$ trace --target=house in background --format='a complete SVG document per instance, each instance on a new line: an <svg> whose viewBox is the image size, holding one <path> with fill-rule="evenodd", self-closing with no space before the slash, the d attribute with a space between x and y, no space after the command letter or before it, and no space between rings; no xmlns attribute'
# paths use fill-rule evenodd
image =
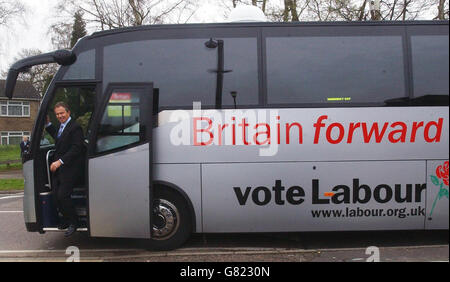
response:
<svg viewBox="0 0 450 282"><path fill-rule="evenodd" d="M30 82L22 81L17 81L14 93L14 97L11 100L6 97L4 92L5 84L5 80L0 80L0 145L7 145L20 144L23 136L30 136L36 119L41 99L37 91Z"/></svg>

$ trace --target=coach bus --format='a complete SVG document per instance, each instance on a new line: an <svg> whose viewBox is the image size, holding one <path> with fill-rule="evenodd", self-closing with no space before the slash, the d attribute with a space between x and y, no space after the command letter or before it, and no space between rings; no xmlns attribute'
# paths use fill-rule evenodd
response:
<svg viewBox="0 0 450 282"><path fill-rule="evenodd" d="M148 238L151 246L160 249L178 248L194 233L347 231L448 229L449 219L448 187L449 182L449 21L398 22L225 23L219 24L157 25L127 28L98 32L81 39L72 50L61 50L17 61L9 70L5 92L11 99L18 74L35 65L53 63L61 65L42 101L32 134L32 144L23 166L25 180L24 217L27 231L42 233L55 230L56 225L44 217L42 196L52 192L51 177L48 169L54 142L44 131L47 114L54 122L53 107L58 100L68 102L72 116L84 128L86 155L84 176L72 194L82 225L79 229L95 237Z"/></svg>

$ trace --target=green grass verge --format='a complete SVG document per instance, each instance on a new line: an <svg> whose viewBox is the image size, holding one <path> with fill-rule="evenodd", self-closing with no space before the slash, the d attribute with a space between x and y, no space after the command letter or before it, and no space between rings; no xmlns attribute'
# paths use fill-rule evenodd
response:
<svg viewBox="0 0 450 282"><path fill-rule="evenodd" d="M0 179L0 191L20 190L23 190L24 188L24 180L22 179Z"/></svg>
<svg viewBox="0 0 450 282"><path fill-rule="evenodd" d="M22 170L23 166L22 167L22 163L13 163L15 164L10 164L9 166L5 164L1 165L0 166L0 171L5 171L18 170Z"/></svg>
<svg viewBox="0 0 450 282"><path fill-rule="evenodd" d="M15 160L20 160L20 146L18 145L0 145L0 162ZM8 165L6 164L0 164L0 171L18 170L22 169L22 163L20 162L18 163L12 163Z"/></svg>
<svg viewBox="0 0 450 282"><path fill-rule="evenodd" d="M0 163L1 161L16 160L20 160L21 151L19 145L0 145Z"/></svg>

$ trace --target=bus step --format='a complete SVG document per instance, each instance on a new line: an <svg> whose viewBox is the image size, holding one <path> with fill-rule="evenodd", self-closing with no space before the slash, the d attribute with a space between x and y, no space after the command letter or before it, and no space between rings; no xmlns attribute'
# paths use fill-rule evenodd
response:
<svg viewBox="0 0 450 282"><path fill-rule="evenodd" d="M43 231L48 232L65 232L66 230L67 229L63 229L61 230L55 227L47 227L43 228ZM86 232L89 230L85 227L80 227L76 229L78 230L76 231L81 232Z"/></svg>
<svg viewBox="0 0 450 282"><path fill-rule="evenodd" d="M86 208L82 207L84 208L77 207L76 210L78 216L87 216L87 212Z"/></svg>
<svg viewBox="0 0 450 282"><path fill-rule="evenodd" d="M84 187L77 187L73 188L73 193L82 193L82 194L86 192L86 188Z"/></svg>

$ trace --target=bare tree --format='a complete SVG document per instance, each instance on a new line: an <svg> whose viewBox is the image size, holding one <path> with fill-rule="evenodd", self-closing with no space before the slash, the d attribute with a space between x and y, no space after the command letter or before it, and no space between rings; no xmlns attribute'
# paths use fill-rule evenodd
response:
<svg viewBox="0 0 450 282"><path fill-rule="evenodd" d="M381 18L380 1L381 0L370 0L370 10L371 20L376 21L380 20ZM364 7L361 7L362 11L363 10L365 9L365 5L367 1L364 1Z"/></svg>
<svg viewBox="0 0 450 282"><path fill-rule="evenodd" d="M31 83L36 89L41 97L44 95L45 87L56 72L58 68L57 64L44 64L42 65L38 65L31 68L28 71L20 73L18 79L23 81L27 81ZM43 53L37 49L22 49L19 53L14 59L14 61L17 61L27 57L38 55ZM7 72L2 72L2 76L6 78Z"/></svg>
<svg viewBox="0 0 450 282"><path fill-rule="evenodd" d="M251 5L258 7L264 12L266 12L266 10L267 4L269 0L231 0L232 6L231 8L236 8L238 4ZM230 10L230 7L224 2L227 1L227 2L230 0L222 0L222 3L224 7L228 10Z"/></svg>
<svg viewBox="0 0 450 282"><path fill-rule="evenodd" d="M439 0L438 4L437 5L438 15L434 18L437 19L442 20L449 19L449 2L445 0Z"/></svg>
<svg viewBox="0 0 450 282"><path fill-rule="evenodd" d="M299 21L299 14L297 10L297 0L284 0L284 5L283 20L284 22L291 21Z"/></svg>
<svg viewBox="0 0 450 282"><path fill-rule="evenodd" d="M269 0L263 0L262 3L261 8L264 13L266 12L267 2Z"/></svg>
<svg viewBox="0 0 450 282"><path fill-rule="evenodd" d="M13 0L0 0L0 26L7 26L9 21L13 18L15 17L24 15L25 11L26 11L25 7L21 1Z"/></svg>
<svg viewBox="0 0 450 282"><path fill-rule="evenodd" d="M419 18L422 19L431 19L429 16L431 10L436 4L435 2L440 0L310 0L310 3L307 15L314 20L319 20L323 21L332 20L358 21L371 20L414 20Z"/></svg>
<svg viewBox="0 0 450 282"><path fill-rule="evenodd" d="M445 0L267 0L263 1L259 0L220 0L224 3L232 3L232 5L223 5L228 10L240 3L262 7L266 15L271 21L283 22L296 21L344 21L389 20L393 21L400 20L433 19L433 14L436 15L434 19L449 19L449 1Z"/></svg>
<svg viewBox="0 0 450 282"><path fill-rule="evenodd" d="M195 11L197 5L194 0L99 0L60 0L57 10L66 12L68 14L72 15L74 11L82 11L85 16L85 21L96 29L105 30L133 26L137 26L149 24L178 23L188 21Z"/></svg>
<svg viewBox="0 0 450 282"><path fill-rule="evenodd" d="M415 20L419 18L426 19L426 16L434 5L434 0L382 0L380 2L380 6L381 20Z"/></svg>
<svg viewBox="0 0 450 282"><path fill-rule="evenodd" d="M232 8L236 8L240 4L248 5L252 5L260 8L270 21L278 22L287 21L298 21L301 14L304 9L304 3L311 0L221 0L221 5L226 11L225 15L230 12ZM233 4L230 7L229 3Z"/></svg>
<svg viewBox="0 0 450 282"><path fill-rule="evenodd" d="M52 44L55 50L56 49L66 49L70 48L71 42L71 35L73 27L72 24L65 21L60 21L51 25L49 29L48 34L50 35Z"/></svg>
<svg viewBox="0 0 450 282"><path fill-rule="evenodd" d="M0 79L4 77L4 73L1 72L5 68L7 67L8 55L11 50L10 41L11 43L11 37L13 37L15 32L14 27L12 24L15 21L20 20L24 20L24 16L26 12L26 8L22 1L18 0L0 0Z"/></svg>
<svg viewBox="0 0 450 282"><path fill-rule="evenodd" d="M310 0L307 6L306 19L316 21L330 21L337 20L340 18L348 20L349 17L353 17L354 7L350 5L349 0Z"/></svg>

